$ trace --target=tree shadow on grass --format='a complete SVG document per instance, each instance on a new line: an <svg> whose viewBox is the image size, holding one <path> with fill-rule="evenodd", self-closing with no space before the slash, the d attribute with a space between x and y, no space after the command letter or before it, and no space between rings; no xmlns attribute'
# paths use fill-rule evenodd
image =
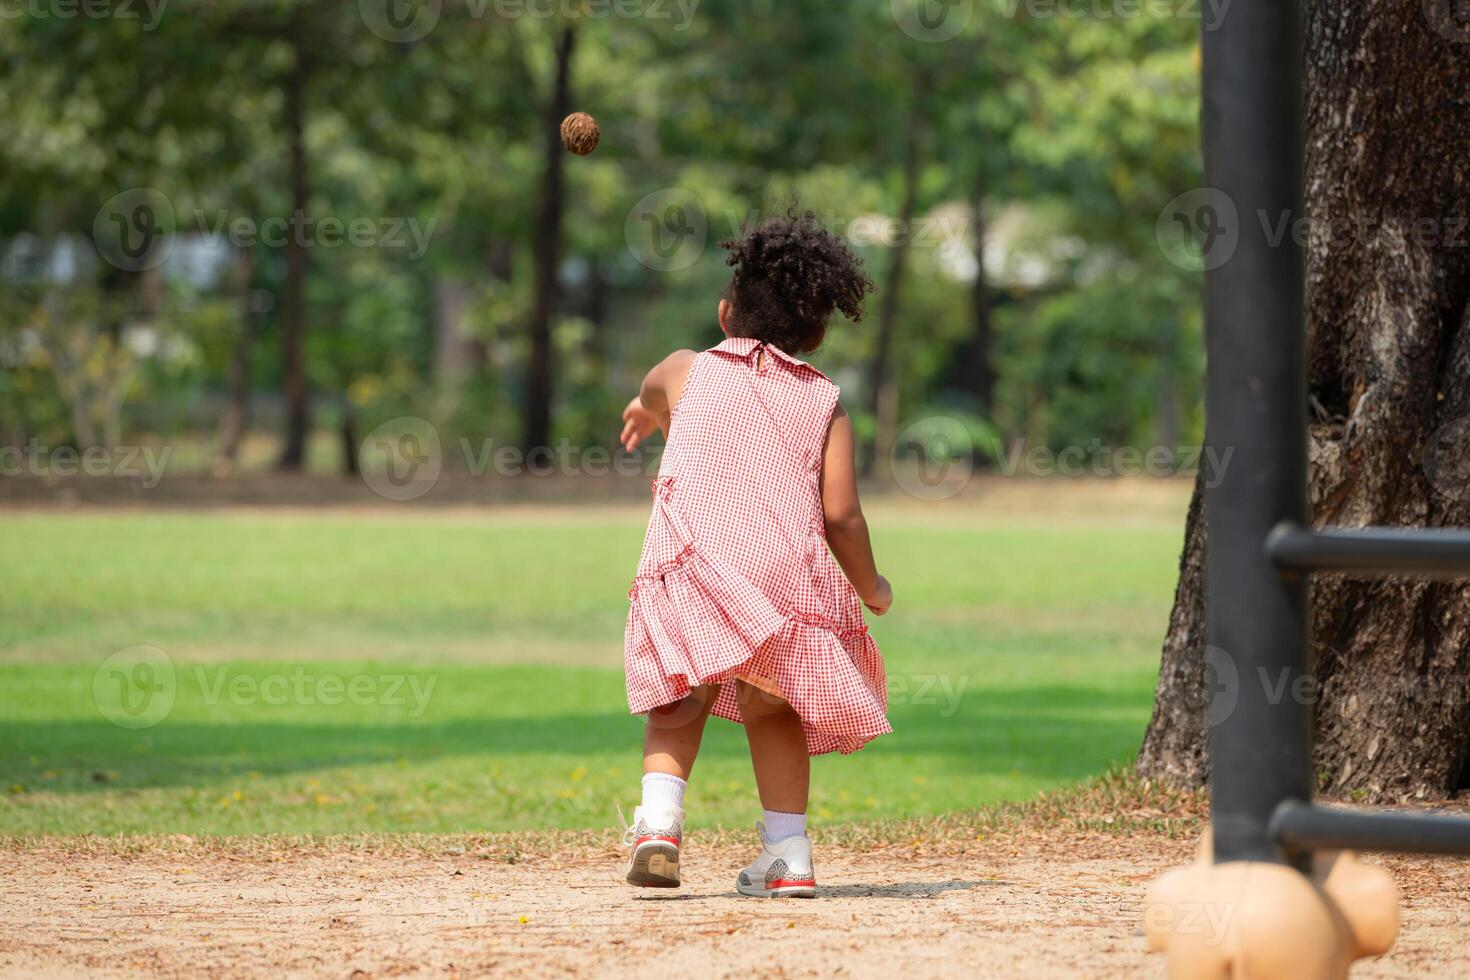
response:
<svg viewBox="0 0 1470 980"><path fill-rule="evenodd" d="M499 715L438 720L432 717L372 722L351 715L339 723L304 721L299 716L275 721L168 719L150 729L128 730L102 720L11 721L0 723L0 773L9 781L32 783L38 770L63 770L68 777L43 787L59 794L206 785L252 773L268 776L331 768L469 758L557 755L603 760L616 753L636 752L644 721L619 711L515 716L516 705L498 704ZM881 765L907 764L922 756L924 765L947 773L1009 775L1022 768L1029 777L1062 781L1083 777L1136 748L1148 707L1126 692L1045 686L1015 691L979 690L965 693L951 714L934 705L904 704L890 711L895 732L878 740L863 754ZM709 758L743 758L747 750L738 733L711 730L702 753ZM1123 716L1143 711L1142 721Z"/></svg>

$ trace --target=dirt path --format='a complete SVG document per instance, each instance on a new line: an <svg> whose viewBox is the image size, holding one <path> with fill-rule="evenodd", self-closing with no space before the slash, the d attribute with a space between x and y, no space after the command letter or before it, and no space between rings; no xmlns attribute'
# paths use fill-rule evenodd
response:
<svg viewBox="0 0 1470 980"><path fill-rule="evenodd" d="M1155 873L1188 857L1187 842L1100 835L1042 841L918 842L857 850L818 847L821 896L815 901L758 901L737 897L730 879L750 854L728 843L687 846L685 884L678 893L635 892L619 882L616 849L577 841L557 860L522 853L510 864L505 848L444 846L437 850L330 844L305 849L200 845L120 851L112 845L66 843L6 849L0 881L0 975L268 975L355 976L511 974L617 976L644 970L654 958L661 976L878 976L1162 977L1162 962L1145 954L1139 927L1141 896ZM1464 863L1415 860L1390 862L1406 894L1404 931L1393 954L1358 970L1354 977L1470 977L1470 878Z"/></svg>

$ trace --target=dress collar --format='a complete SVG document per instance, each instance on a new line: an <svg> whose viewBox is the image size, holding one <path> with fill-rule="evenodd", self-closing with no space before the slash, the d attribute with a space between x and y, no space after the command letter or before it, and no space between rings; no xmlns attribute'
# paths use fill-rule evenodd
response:
<svg viewBox="0 0 1470 980"><path fill-rule="evenodd" d="M806 362L792 356L776 346L746 337L729 337L711 350L730 354L743 358L748 358L759 348L763 346L771 354L791 365L798 366L811 367Z"/></svg>

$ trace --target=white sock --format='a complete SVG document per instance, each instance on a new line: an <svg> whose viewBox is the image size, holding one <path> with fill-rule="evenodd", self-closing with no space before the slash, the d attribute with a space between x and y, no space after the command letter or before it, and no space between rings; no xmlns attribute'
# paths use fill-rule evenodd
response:
<svg viewBox="0 0 1470 980"><path fill-rule="evenodd" d="M763 820L767 842L774 844L793 837L805 836L806 815L768 810L763 810Z"/></svg>
<svg viewBox="0 0 1470 980"><path fill-rule="evenodd" d="M642 806L657 809L682 809L687 782L679 777L662 773L647 773L642 778Z"/></svg>

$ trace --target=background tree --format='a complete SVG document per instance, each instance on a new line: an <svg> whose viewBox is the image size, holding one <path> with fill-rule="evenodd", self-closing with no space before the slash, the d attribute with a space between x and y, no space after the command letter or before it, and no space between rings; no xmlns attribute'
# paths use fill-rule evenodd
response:
<svg viewBox="0 0 1470 980"><path fill-rule="evenodd" d="M1310 499L1318 524L1432 527L1470 525L1470 332L1470 237L1465 234L1463 157L1470 148L1470 120L1457 103L1470 77L1464 36L1443 8L1374 2L1311 5L1307 23L1307 206L1310 223L1308 278ZM1470 754L1470 588L1459 584L1410 581L1360 581L1341 576L1319 576L1314 583L1318 775L1325 792L1383 801L1445 797L1465 785ZM1207 776L1202 688L1204 520L1198 490L1189 517L1179 588L1164 651L1155 712L1138 761L1141 773L1199 785ZM1241 221L1282 219L1241 213Z"/></svg>
<svg viewBox="0 0 1470 980"><path fill-rule="evenodd" d="M408 41L381 37L355 5L311 0L230 0L163 17L151 32L132 23L26 18L0 38L0 106L19 136L0 148L0 295L0 436L86 442L38 333L52 323L136 362L119 373L112 431L204 447L177 458L219 458L221 472L273 464L351 471L360 433L401 415L431 418L443 437L611 445L610 421L652 358L719 339L712 310L729 273L717 244L753 218L800 201L859 247L883 290L861 328L834 328L816 360L839 381L865 444L929 414L961 418L977 435L1025 436L1055 447L1197 433L1198 330L1192 279L1159 253L1152 228L1162 201L1196 182L1194 25L1182 19L1043 18L979 4L959 38L929 44L902 30L888 1L763 3L705 0L691 19L512 16L491 5L443 4L432 31ZM175 252L153 277L153 290L97 257L91 222L112 195L142 185L160 190L175 211ZM675 187L693 194L709 227L703 249L686 269L646 268L627 239L627 219L641 200ZM593 157L569 159L552 140L562 40L576 37L566 108L593 111L605 135ZM427 233L421 253L379 241L330 248L318 236L321 221L414 222ZM228 226L299 214L309 245L234 242ZM61 277L39 273L72 252L86 261Z"/></svg>

